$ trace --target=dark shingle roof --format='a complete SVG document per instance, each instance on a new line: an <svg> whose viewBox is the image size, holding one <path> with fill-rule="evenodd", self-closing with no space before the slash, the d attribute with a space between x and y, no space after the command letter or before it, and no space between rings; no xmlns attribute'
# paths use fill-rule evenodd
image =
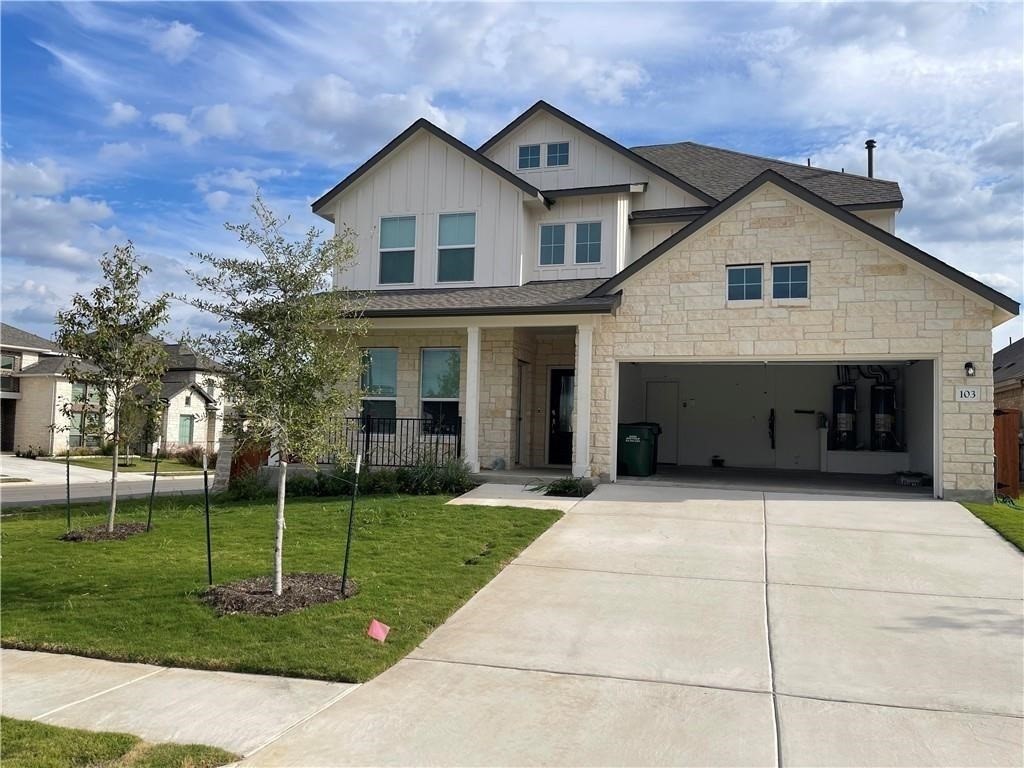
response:
<svg viewBox="0 0 1024 768"><path fill-rule="evenodd" d="M589 297L587 295L605 282L604 278L575 280L537 281L518 286L467 288L415 289L378 291L366 295L364 314L368 317L390 317L440 315L562 314L567 313L609 313L617 304L618 300L615 296Z"/></svg>
<svg viewBox="0 0 1024 768"><path fill-rule="evenodd" d="M45 357L40 358L38 362L34 364L23 368L15 374L50 375L64 375L72 358L68 356L62 355L61 356ZM93 364L79 361L78 366L79 370L84 371L93 371L98 370Z"/></svg>
<svg viewBox="0 0 1024 768"><path fill-rule="evenodd" d="M994 383L998 384L1002 382L1017 379L1024 379L1024 339L1021 339L996 352L993 359L993 375Z"/></svg>
<svg viewBox="0 0 1024 768"><path fill-rule="evenodd" d="M217 372L222 368L214 361L194 351L186 345L180 343L176 344L164 344L164 348L167 354L167 369L172 371L177 370L197 370L209 372Z"/></svg>
<svg viewBox="0 0 1024 768"><path fill-rule="evenodd" d="M720 200L724 199L766 170L771 169L836 205L843 206L863 206L874 205L894 207L903 200L899 185L895 182L813 167L712 147L691 142L633 147L633 152L656 164Z"/></svg>
<svg viewBox="0 0 1024 768"><path fill-rule="evenodd" d="M25 348L57 352L61 351L57 344L44 338L2 322L0 326L0 346L20 348Z"/></svg>

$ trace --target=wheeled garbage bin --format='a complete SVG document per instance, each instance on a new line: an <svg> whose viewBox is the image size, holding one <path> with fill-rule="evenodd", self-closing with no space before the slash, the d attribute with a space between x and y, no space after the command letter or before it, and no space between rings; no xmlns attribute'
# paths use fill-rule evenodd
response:
<svg viewBox="0 0 1024 768"><path fill-rule="evenodd" d="M647 423L635 423L633 424L620 424L618 430L618 473L627 476L648 476L656 472L657 440L661 430L659 424Z"/></svg>

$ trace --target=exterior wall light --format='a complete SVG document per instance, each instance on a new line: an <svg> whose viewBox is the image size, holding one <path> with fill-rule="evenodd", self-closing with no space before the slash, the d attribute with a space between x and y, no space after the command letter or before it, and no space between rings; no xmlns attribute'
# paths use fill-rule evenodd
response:
<svg viewBox="0 0 1024 768"><path fill-rule="evenodd" d="M976 375L976 371L975 366L973 362L967 362L964 367L966 377L973 377Z"/></svg>

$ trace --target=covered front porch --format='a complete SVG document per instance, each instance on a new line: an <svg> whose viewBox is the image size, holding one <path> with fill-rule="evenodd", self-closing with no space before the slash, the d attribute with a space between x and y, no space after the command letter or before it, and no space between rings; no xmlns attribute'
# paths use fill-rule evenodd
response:
<svg viewBox="0 0 1024 768"><path fill-rule="evenodd" d="M349 448L362 452L371 465L392 466L408 462L408 456L437 453L440 458L461 457L473 472L497 472L530 468L582 477L590 475L590 425L594 318L588 315L531 315L483 317L376 318L363 342L369 362L361 387L364 394L360 418L347 429Z"/></svg>

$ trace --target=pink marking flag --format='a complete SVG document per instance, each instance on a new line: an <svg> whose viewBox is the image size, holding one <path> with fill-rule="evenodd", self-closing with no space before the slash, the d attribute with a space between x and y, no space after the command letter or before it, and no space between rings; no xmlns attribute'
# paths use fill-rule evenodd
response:
<svg viewBox="0 0 1024 768"><path fill-rule="evenodd" d="M390 630L389 626L382 623L375 619L372 619L368 627L367 634L369 637L382 643L385 642L387 636Z"/></svg>

